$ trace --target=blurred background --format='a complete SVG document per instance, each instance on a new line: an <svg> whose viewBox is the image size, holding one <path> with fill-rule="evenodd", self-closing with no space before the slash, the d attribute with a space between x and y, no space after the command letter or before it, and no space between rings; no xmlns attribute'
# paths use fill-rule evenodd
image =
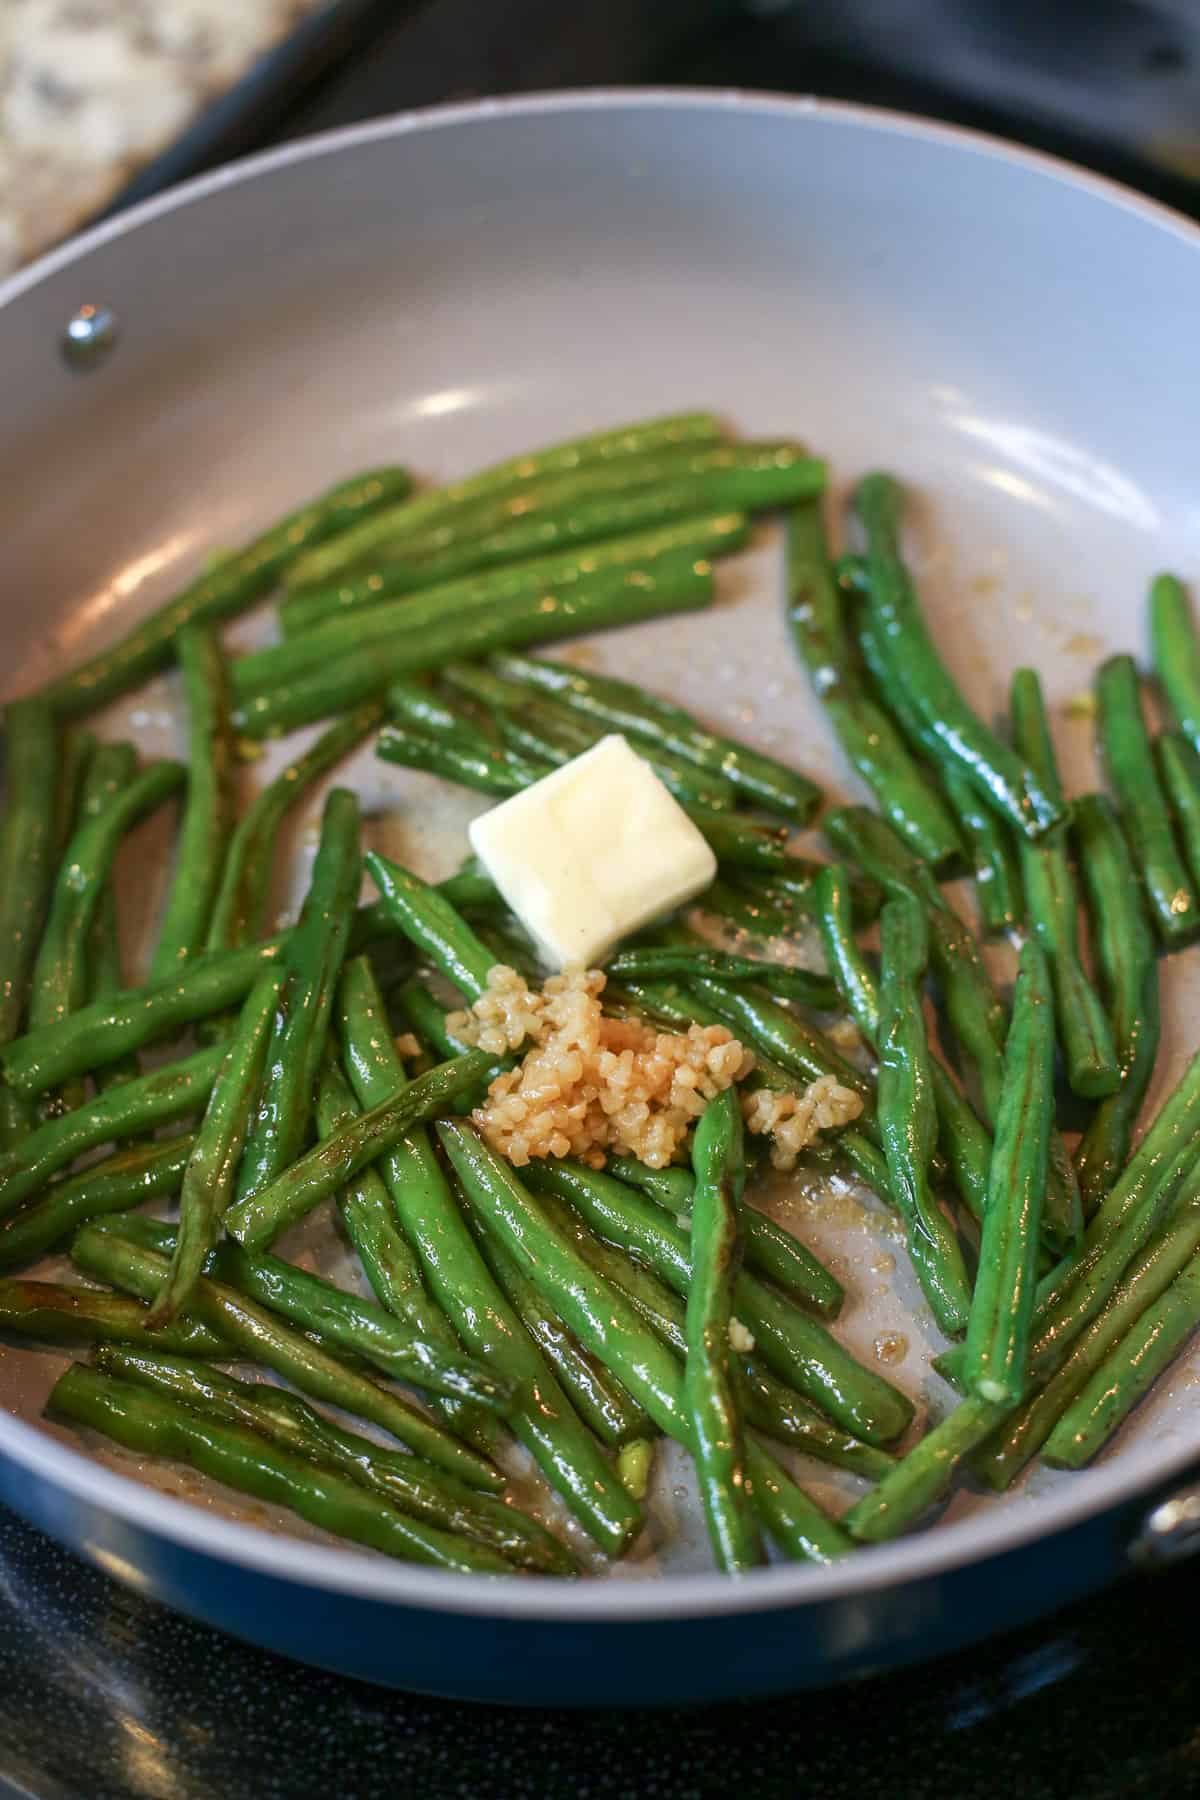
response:
<svg viewBox="0 0 1200 1800"><path fill-rule="evenodd" d="M281 140L401 109L481 95L606 84L645 83L742 86L833 96L921 112L988 129L1090 164L1194 213L1200 213L1200 4L1193 0L780 0L384 0L0 0L0 274L18 266L92 219L222 160Z"/></svg>

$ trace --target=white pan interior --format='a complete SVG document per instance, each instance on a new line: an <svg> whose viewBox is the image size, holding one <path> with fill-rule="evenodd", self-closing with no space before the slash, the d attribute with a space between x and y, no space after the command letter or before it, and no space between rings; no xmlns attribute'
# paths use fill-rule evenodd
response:
<svg viewBox="0 0 1200 1800"><path fill-rule="evenodd" d="M1097 783L1089 721L1071 703L1109 649L1144 650L1144 588L1159 566L1196 577L1200 558L1194 434L1200 393L1200 236L1182 223L1071 170L966 135L851 109L732 96L613 94L444 111L333 137L210 179L96 234L0 291L0 481L5 517L0 638L6 694L15 694L111 639L221 549L353 467L394 459L435 480L567 434L666 410L714 406L744 435L799 435L832 461L834 519L847 486L869 466L889 465L916 489L911 552L945 655L984 714L1000 709L1012 668L1030 662L1043 673L1066 776L1079 787ZM781 551L775 528L762 529L751 552L721 566L716 610L590 641L596 664L639 678L818 776L833 794L860 799L789 649L781 615ZM178 1470L149 1474L95 1441L94 1462L200 1502L204 1515L153 1499L28 1431L64 1358L0 1345L0 1448L169 1532L311 1579L468 1606L484 1588L222 1525L223 1516L299 1531ZM1040 1471L1002 1502L961 1492L933 1534L834 1572L775 1570L751 1583L764 1601L813 1583L848 1585L896 1576L930 1558L975 1556L1103 1503L1200 1449L1193 1368L1177 1367L1096 1471L1063 1478ZM850 1295L838 1329L868 1360L884 1336L905 1340L886 1372L924 1408L947 1398L928 1366L938 1337L877 1212L796 1180L780 1184L770 1203L840 1270ZM647 1536L622 1574L691 1576L553 1596L524 1584L505 1609L653 1609L720 1600L678 1464L664 1458ZM436 877L456 865L475 799L362 756L343 774L364 795L373 841ZM1165 1034L1156 1094L1174 1079L1196 1038L1199 956L1194 950L1164 965ZM94 374L69 375L57 353L60 328L81 302L113 305L123 325L119 350ZM124 858L130 957L166 885L165 831L147 827ZM179 751L170 679L115 705L100 728ZM328 1219L318 1218L290 1246L337 1273ZM293 903L303 887L319 795L293 833ZM834 1501L859 1484L806 1464L804 1480ZM230 634L241 645L270 633L266 610Z"/></svg>

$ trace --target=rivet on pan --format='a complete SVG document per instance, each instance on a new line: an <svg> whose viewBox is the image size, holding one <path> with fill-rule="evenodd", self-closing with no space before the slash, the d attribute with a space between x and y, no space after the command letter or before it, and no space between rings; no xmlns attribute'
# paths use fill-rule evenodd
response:
<svg viewBox="0 0 1200 1800"><path fill-rule="evenodd" d="M119 332L119 322L114 311L105 305L86 303L81 305L68 322L63 332L60 345L63 356L69 367L80 372L92 370L105 360L117 343Z"/></svg>

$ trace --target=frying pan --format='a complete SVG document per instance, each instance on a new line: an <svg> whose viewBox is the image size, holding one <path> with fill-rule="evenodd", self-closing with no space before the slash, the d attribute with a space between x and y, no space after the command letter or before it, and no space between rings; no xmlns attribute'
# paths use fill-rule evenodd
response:
<svg viewBox="0 0 1200 1800"><path fill-rule="evenodd" d="M1070 781L1094 784L1089 725L1070 704L1108 646L1141 649L1144 582L1161 565L1196 572L1195 422L1200 398L1200 234L1182 220L1065 166L971 135L879 112L737 94L609 92L445 109L340 132L223 170L100 228L0 289L0 483L5 515L1 642L7 691L18 692L114 635L218 550L352 466L397 459L436 479L542 441L653 412L713 405L745 433L802 435L832 459L835 505L866 466L894 466L917 493L912 552L945 654L982 710L996 712L1016 662L1042 668ZM1067 1602L1142 1559L1186 1554L1200 1503L1194 1374L1177 1369L1097 1469L1064 1478L1039 1472L1002 1502L962 1491L932 1529L827 1569L776 1565L736 1581L712 1574L682 1470L664 1459L646 1554L610 1578L562 1584L447 1577L341 1548L174 1470L151 1470L41 1423L39 1410L62 1359L0 1345L0 1499L139 1590L283 1653L383 1683L478 1699L545 1704L699 1700L833 1682L953 1648ZM855 794L790 657L781 617L779 548L769 532L723 573L713 613L598 639L591 652ZM868 1358L881 1335L905 1340L892 1376L923 1408L947 1403L928 1362L937 1342L900 1263L891 1276L877 1217L791 1182L769 1202L846 1269L846 1337ZM350 774L378 818L375 839L438 874L460 851L469 802L365 758ZM1198 976L1191 953L1167 969L1165 1049L1153 1106L1194 1040ZM178 745L169 679L117 705L102 729L137 732L153 749ZM166 845L148 837L126 873L131 930L158 900ZM86 306L110 308L116 325L85 369L62 357L63 329ZM835 1501L850 1479L806 1470L814 1489Z"/></svg>

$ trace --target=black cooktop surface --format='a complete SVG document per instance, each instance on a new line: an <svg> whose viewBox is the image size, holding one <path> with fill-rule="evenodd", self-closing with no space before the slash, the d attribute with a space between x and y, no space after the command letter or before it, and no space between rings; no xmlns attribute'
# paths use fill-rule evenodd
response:
<svg viewBox="0 0 1200 1800"><path fill-rule="evenodd" d="M701 1800L738 1794L749 1800L967 1800L1003 1794L1018 1800L1096 1800L1141 1794L1158 1800L1200 1792L1200 1724L1194 1647L1200 1573L1147 1578L972 1654L835 1692L689 1711L569 1712L480 1707L397 1694L307 1669L245 1646L148 1603L10 1518L0 1519L0 1800L377 1800Z"/></svg>

